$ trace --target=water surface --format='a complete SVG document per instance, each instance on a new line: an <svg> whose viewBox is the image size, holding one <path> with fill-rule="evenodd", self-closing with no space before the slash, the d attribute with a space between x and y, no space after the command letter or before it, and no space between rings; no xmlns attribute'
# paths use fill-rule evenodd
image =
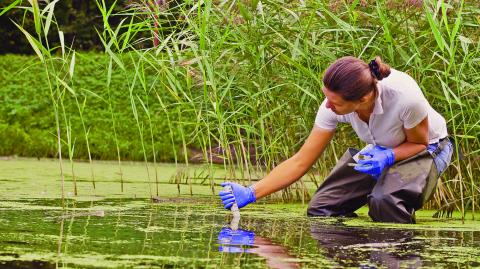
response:
<svg viewBox="0 0 480 269"><path fill-rule="evenodd" d="M418 225L395 227L369 226L357 227L351 224L359 220L327 218L312 219L305 216L298 208L293 210L291 205L283 207L278 205L256 205L242 211L240 230L235 232L229 231L230 213L222 209L216 200L191 198L171 198L155 204L145 199L108 199L92 202L82 202L69 200L67 212L62 211L59 199L33 199L9 200L0 202L0 268L191 268L230 268L234 267L257 268L313 268L324 267L401 268L436 267L451 268L480 266L480 229L471 226L467 229L424 227Z"/></svg>

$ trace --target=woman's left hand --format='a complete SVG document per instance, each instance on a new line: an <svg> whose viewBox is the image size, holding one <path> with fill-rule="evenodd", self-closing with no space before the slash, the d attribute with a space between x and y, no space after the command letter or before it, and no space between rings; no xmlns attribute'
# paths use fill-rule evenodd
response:
<svg viewBox="0 0 480 269"><path fill-rule="evenodd" d="M394 164L395 158L394 153L392 149L378 146L375 146L375 150L370 151L367 155L371 158L358 161L358 165L353 168L360 172L366 173L371 175L375 180L378 180L382 173L385 168L389 167Z"/></svg>

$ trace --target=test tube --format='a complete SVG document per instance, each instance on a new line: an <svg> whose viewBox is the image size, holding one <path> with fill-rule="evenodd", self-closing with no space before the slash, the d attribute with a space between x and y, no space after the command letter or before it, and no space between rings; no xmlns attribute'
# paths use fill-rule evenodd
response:
<svg viewBox="0 0 480 269"><path fill-rule="evenodd" d="M236 230L238 230L239 223L240 217L240 212L237 204L235 200L234 202L231 208L230 209L233 215L233 218L230 225L230 228L235 231ZM228 186L225 186L224 190L230 192L233 196L233 191L230 185L226 185ZM235 195L234 198L235 199Z"/></svg>

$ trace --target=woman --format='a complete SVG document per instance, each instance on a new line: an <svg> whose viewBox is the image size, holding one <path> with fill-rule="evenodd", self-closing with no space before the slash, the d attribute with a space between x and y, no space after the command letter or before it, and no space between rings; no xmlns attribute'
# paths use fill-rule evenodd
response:
<svg viewBox="0 0 480 269"><path fill-rule="evenodd" d="M358 150L348 149L316 192L309 205L307 212L309 216L355 216L354 211L368 202L370 217L375 221L406 223L415 223L414 214L432 194L439 176L450 163L452 152L452 144L448 139L445 119L431 107L414 79L405 73L393 69L383 63L379 57L368 64L354 57L342 57L329 66L323 77L325 99L319 108L312 131L304 144L296 154L276 167L264 178L252 186L246 187L230 182L222 183L222 186L231 185L233 192L221 191L220 196L225 207L229 209L235 200L240 208L261 198L288 186L302 177L322 153L333 136L337 123L350 123L361 140L372 146L363 150L358 154ZM356 166L350 165L358 159ZM359 155L364 158L358 161Z"/></svg>

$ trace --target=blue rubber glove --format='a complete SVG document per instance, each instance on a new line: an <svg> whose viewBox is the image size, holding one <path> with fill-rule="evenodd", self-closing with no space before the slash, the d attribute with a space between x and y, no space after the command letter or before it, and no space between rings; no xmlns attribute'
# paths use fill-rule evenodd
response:
<svg viewBox="0 0 480 269"><path fill-rule="evenodd" d="M360 151L359 155L362 155L364 157L371 158L376 154L386 149L387 148L378 145L374 145L374 147L364 150ZM360 158L362 158L361 156Z"/></svg>
<svg viewBox="0 0 480 269"><path fill-rule="evenodd" d="M360 172L366 173L371 175L375 180L379 179L384 169L389 167L394 164L395 158L394 153L392 149L379 146L375 146L375 147L371 149L361 153L361 155L370 157L367 159L359 160L358 163L359 165L355 166L354 169Z"/></svg>
<svg viewBox="0 0 480 269"><path fill-rule="evenodd" d="M219 249L220 252L227 252L236 253L249 252L249 248L245 248L245 246L253 246L255 238L255 233L252 231L244 230L240 229L235 231L229 228L224 227L218 234L218 243L220 244Z"/></svg>
<svg viewBox="0 0 480 269"><path fill-rule="evenodd" d="M230 182L223 182L220 186L224 187L228 185L232 187L233 195L231 192L223 190L219 192L219 195L225 208L229 210L235 201L236 201L238 208L241 208L247 205L256 201L255 193L252 186L246 187L236 183Z"/></svg>

